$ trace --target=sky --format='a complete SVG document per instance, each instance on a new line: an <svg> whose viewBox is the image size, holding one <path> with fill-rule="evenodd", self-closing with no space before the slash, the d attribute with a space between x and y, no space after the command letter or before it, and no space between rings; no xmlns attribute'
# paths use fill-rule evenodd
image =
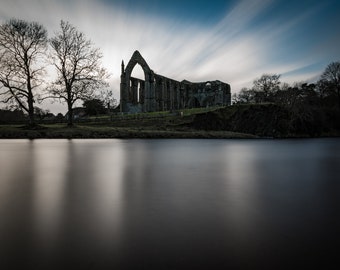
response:
<svg viewBox="0 0 340 270"><path fill-rule="evenodd" d="M39 22L45 26L51 38L59 28L61 19L70 22L99 48L103 54L103 65L111 74L110 87L119 101L119 87L121 63L122 59L127 64L134 51L138 50L155 73L180 81L184 79L195 82L218 80L231 84L232 93L236 93L243 87L251 87L254 79L259 78L263 73L281 74L281 81L292 84L296 82L315 82L328 64L335 61L340 61L340 0L224 0L208 1L194 0L17 0L0 0L0 23L12 18ZM66 111L65 107L51 103L45 104L53 113ZM141 77L141 68L136 66L133 75Z"/></svg>

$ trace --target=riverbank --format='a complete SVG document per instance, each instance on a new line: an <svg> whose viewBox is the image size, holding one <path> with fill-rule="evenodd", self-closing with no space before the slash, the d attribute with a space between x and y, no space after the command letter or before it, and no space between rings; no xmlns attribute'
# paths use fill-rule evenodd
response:
<svg viewBox="0 0 340 270"><path fill-rule="evenodd" d="M294 138L298 137L305 138L332 137L340 137L340 111L335 108L330 108L319 106L300 107L290 110L283 106L271 103L265 104L250 104L236 105L218 109L204 113L196 114L190 125L193 128L199 130L225 130L254 135L260 137L285 138Z"/></svg>
<svg viewBox="0 0 340 270"><path fill-rule="evenodd" d="M98 126L76 125L74 127L70 128L62 124L56 125L43 125L38 129L28 129L21 126L10 125L0 126L0 139L18 139L27 138L32 139L55 138L65 138L69 139L76 138L82 138L86 139L91 138L124 138L128 139L133 138L191 138L236 138L243 139L258 138L258 136L242 133L226 131L215 131L193 130L168 130L146 129L142 128L110 127Z"/></svg>
<svg viewBox="0 0 340 270"><path fill-rule="evenodd" d="M249 104L233 106L198 109L190 109L179 112L166 112L103 116L78 120L73 127L67 127L66 123L41 123L33 130L22 124L0 125L0 138L27 138L31 139L44 138L148 138L244 138L305 138L328 137L340 137L340 114L338 110L320 108L301 111L288 111L285 107L273 104Z"/></svg>
<svg viewBox="0 0 340 270"><path fill-rule="evenodd" d="M248 139L271 138L312 138L316 136L302 135L292 135L283 137L259 136L245 133L219 130L197 130L193 129L179 130L158 130L139 128L109 127L98 126L76 125L74 127L70 128L65 125L57 124L59 125L44 125L37 129L27 129L22 126L12 125L0 126L0 139L75 139L114 138L131 139L135 138L146 139L166 139L170 138L187 139ZM322 134L316 137L340 137L340 135L336 133L330 133L326 134Z"/></svg>

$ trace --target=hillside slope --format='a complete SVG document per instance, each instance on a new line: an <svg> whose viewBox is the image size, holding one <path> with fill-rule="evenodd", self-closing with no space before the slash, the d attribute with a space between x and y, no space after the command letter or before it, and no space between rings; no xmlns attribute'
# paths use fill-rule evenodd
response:
<svg viewBox="0 0 340 270"><path fill-rule="evenodd" d="M308 111L296 111L292 112L281 106L273 104L252 104L250 105L242 105L227 107L213 111L196 115L192 122L191 127L196 129L211 130L225 130L250 134L267 137L288 137L305 136L309 137L326 136L339 136L340 132L340 115L339 111L330 110L312 109Z"/></svg>

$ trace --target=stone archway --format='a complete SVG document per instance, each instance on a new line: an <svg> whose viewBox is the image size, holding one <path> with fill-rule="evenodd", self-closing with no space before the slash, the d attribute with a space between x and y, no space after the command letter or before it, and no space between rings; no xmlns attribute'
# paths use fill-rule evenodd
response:
<svg viewBox="0 0 340 270"><path fill-rule="evenodd" d="M137 63L138 64L142 67L142 68L144 72L145 78L146 81L151 73L151 70L145 60L138 51L135 51L132 56L130 60L125 69L125 71L126 77L130 77L133 70Z"/></svg>
<svg viewBox="0 0 340 270"><path fill-rule="evenodd" d="M201 105L197 97L194 96L190 98L188 102L188 106L186 107L191 108L196 108L201 107Z"/></svg>
<svg viewBox="0 0 340 270"><path fill-rule="evenodd" d="M121 85L120 84L121 106L121 112L131 111L135 111L136 112L141 111L145 112L154 111L154 84L154 74L144 59L138 51L135 51L125 69L124 66L124 62L122 62ZM144 81L136 78L132 78L131 75L133 70L138 63L142 67L144 74ZM138 85L141 87L138 89ZM136 97L142 97L140 99ZM139 94L136 92L139 91Z"/></svg>

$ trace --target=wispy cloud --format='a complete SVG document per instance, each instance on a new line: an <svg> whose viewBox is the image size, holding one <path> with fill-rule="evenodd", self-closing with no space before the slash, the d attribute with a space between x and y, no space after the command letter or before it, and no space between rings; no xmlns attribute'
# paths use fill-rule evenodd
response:
<svg viewBox="0 0 340 270"><path fill-rule="evenodd" d="M59 27L59 23L61 19L68 21L86 34L104 54L103 64L112 74L112 86L118 98L119 87L120 65L122 59L128 61L134 50L139 50L155 72L178 80L186 79L194 81L212 80L217 79L230 83L234 92L245 86L251 86L253 79L264 73L271 73L288 74L284 78L287 82L292 82L298 78L315 77L316 72L294 75L294 70L299 70L320 60L325 55L319 52L316 59L305 53L299 58L293 59L289 56L290 48L289 34L311 14L302 12L300 16L284 21L280 20L272 21L258 28L248 28L271 7L275 1L271 0L258 0L254 1L246 0L238 1L230 10L226 10L225 15L215 26L211 27L206 26L202 23L192 24L186 24L179 18L164 18L156 14L132 13L128 10L106 2L86 0L63 1L53 0L49 1L33 0L3 0L0 13L0 19L4 20L14 17L39 21L47 27L50 37Z"/></svg>

